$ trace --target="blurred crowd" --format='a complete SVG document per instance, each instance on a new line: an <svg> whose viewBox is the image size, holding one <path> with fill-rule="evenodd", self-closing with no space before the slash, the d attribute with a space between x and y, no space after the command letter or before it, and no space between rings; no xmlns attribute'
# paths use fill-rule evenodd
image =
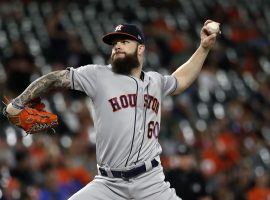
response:
<svg viewBox="0 0 270 200"><path fill-rule="evenodd" d="M263 200L270 199L270 80L270 1L266 0L142 0L138 1L114 0L46 1L22 0L7 1L1 0L0 8L0 99L5 95L13 98L20 94L33 80L51 71L68 67L77 67L92 63L104 64L108 62L110 49L100 41L103 34L112 30L115 25L125 22L134 23L142 27L146 37L145 71L154 70L168 75L189 58L200 43L199 32L205 20L210 19L221 23L221 34L216 45L209 55L199 77L193 85L180 95L164 99L162 107L162 120L159 140L163 148L162 161L167 179L176 190L177 194L185 200ZM92 112L91 103L85 94L79 92L55 90L42 97L47 109L59 115L60 124L54 132L29 135L13 126L1 115L0 122L0 199L36 199L45 200L54 199L58 200L66 199L90 181L97 174L95 155L95 131L91 117Z"/></svg>

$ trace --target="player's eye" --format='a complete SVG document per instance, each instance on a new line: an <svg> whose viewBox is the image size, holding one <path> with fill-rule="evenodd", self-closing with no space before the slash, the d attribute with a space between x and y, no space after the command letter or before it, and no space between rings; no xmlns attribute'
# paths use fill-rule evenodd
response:
<svg viewBox="0 0 270 200"><path fill-rule="evenodd" d="M116 46L118 42L120 42L120 43L125 45L126 44L130 42L127 40L120 40L122 41L116 41L112 42L112 45L110 46L115 47Z"/></svg>

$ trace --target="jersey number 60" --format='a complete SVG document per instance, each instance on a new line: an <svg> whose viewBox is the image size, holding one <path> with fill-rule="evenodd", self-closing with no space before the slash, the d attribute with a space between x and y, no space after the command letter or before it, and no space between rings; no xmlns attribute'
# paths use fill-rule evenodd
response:
<svg viewBox="0 0 270 200"><path fill-rule="evenodd" d="M153 134L155 138L158 138L159 130L159 124L158 122L150 121L148 124L148 131L147 135L149 139L152 138Z"/></svg>

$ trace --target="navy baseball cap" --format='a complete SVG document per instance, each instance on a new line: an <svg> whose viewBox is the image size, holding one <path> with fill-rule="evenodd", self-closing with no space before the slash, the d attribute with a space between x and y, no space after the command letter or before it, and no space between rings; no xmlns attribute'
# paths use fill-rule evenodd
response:
<svg viewBox="0 0 270 200"><path fill-rule="evenodd" d="M119 38L128 38L136 41L140 43L140 44L144 44L145 40L144 35L142 32L136 25L132 24L121 24L117 26L116 27L114 31L114 32L109 33L105 35L104 35L102 39L104 43L111 45L112 45L113 40Z"/></svg>

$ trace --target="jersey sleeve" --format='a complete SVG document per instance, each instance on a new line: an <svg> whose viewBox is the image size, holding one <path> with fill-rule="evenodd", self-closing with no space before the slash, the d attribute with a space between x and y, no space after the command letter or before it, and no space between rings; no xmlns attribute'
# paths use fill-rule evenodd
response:
<svg viewBox="0 0 270 200"><path fill-rule="evenodd" d="M76 90L82 91L82 92L86 93L89 97L93 98L95 96L96 90L97 78L96 73L97 75L97 70L95 65L85 65L87 66L82 66L78 68L69 68L70 72L71 88L71 89Z"/></svg>
<svg viewBox="0 0 270 200"><path fill-rule="evenodd" d="M166 76L162 76L162 81L163 85L162 90L163 97L167 96L171 94L177 89L178 85L177 79L172 75L164 75Z"/></svg>

